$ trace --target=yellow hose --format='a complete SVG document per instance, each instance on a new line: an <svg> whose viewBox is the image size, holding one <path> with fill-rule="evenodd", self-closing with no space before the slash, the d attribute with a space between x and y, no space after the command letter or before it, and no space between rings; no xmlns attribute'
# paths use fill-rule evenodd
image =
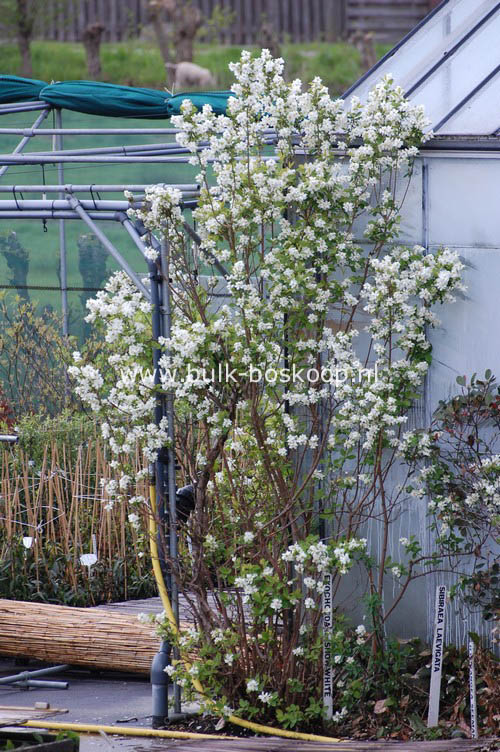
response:
<svg viewBox="0 0 500 752"><path fill-rule="evenodd" d="M150 494L151 512L149 520L149 528L150 548L153 570L165 613L174 634L179 636L179 629L172 608L170 600L161 569L157 544L157 536L158 532L156 520L156 490L154 484L150 483ZM340 742L340 739L311 734L296 732L283 729L278 729L253 722L231 715L226 719L235 725L248 729L260 734L266 734L307 741ZM206 694L199 680L192 677L193 685L197 692L206 698ZM183 657L183 662L188 672L190 668L190 663ZM209 705L215 706L214 701L208 700Z"/></svg>
<svg viewBox="0 0 500 752"><path fill-rule="evenodd" d="M226 739L237 738L227 736L208 734L153 729L138 727L131 727L112 725L87 724L56 722L41 720L35 721L28 721L21 725L26 727L47 729L51 730L62 731L66 730L81 733L103 733L113 735L150 737L185 739Z"/></svg>

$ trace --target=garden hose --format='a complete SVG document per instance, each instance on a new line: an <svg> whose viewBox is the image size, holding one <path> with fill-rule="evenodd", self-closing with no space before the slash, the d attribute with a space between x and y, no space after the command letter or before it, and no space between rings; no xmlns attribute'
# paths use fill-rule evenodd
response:
<svg viewBox="0 0 500 752"><path fill-rule="evenodd" d="M58 731L71 731L79 733L93 733L97 734L101 733L114 735L186 739L226 739L236 738L226 736L200 733L154 729L138 727L133 727L110 725L72 723L56 722L41 720L36 721L32 720L22 724L24 727L39 728Z"/></svg>
<svg viewBox="0 0 500 752"><path fill-rule="evenodd" d="M151 509L149 520L149 530L150 548L153 570L165 613L173 633L177 636L180 631L172 607L161 569L157 541L158 529L156 519L156 489L154 483L150 482L149 488ZM226 720L233 724L250 730L256 733L283 737L305 741L334 742L342 741L336 738L297 732L284 729L278 729L250 721L231 715ZM203 687L198 679L193 677L192 682L195 689L198 693L206 697ZM188 672L191 666L184 656L182 660ZM210 705L215 705L214 701L208 700Z"/></svg>

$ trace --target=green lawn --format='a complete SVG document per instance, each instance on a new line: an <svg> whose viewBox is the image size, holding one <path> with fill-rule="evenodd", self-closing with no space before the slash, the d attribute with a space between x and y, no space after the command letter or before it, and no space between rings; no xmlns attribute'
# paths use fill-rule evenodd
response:
<svg viewBox="0 0 500 752"><path fill-rule="evenodd" d="M361 71L358 51L346 43L315 42L306 44L282 44L282 54L286 62L286 74L288 78L300 78L306 81L320 75L333 94L339 94L360 76ZM158 49L154 43L135 41L102 44L102 80L122 84L160 88L168 86L163 63ZM34 76L46 81L80 79L88 78L83 45L76 43L46 42L33 42L32 49ZM233 77L228 69L228 63L238 59L243 48L239 46L230 46L198 44L195 51L195 62L210 69L214 73L219 88L229 88ZM18 74L20 70L20 60L17 45L4 43L0 47L0 72L6 74ZM377 53L382 54L388 47L378 45Z"/></svg>

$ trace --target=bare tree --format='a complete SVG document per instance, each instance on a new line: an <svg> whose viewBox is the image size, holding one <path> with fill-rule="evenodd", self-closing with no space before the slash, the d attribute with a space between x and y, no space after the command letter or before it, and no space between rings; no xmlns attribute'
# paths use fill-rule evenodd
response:
<svg viewBox="0 0 500 752"><path fill-rule="evenodd" d="M364 71L370 70L377 62L377 57L374 42L374 36L373 32L364 32L358 29L350 36L349 41L360 53L361 61L361 66Z"/></svg>
<svg viewBox="0 0 500 752"><path fill-rule="evenodd" d="M149 0L148 8L151 21L154 29L158 44L163 60L166 64L170 62L170 46L165 24L165 12L167 8L168 2L166 3L162 0Z"/></svg>
<svg viewBox="0 0 500 752"><path fill-rule="evenodd" d="M31 51L31 44L35 30L37 20L58 13L67 0L56 0L48 9L45 0L0 0L0 28L5 35L16 40L21 58L21 74L29 78L33 75Z"/></svg>
<svg viewBox="0 0 500 752"><path fill-rule="evenodd" d="M187 2L177 1L174 0L171 14L173 25L173 30L174 44L177 62L186 61L191 62L193 59L193 52L194 40L198 30L202 24L202 15L199 9L193 6L191 1Z"/></svg>
<svg viewBox="0 0 500 752"><path fill-rule="evenodd" d="M36 3L30 3L29 0L16 0L16 12L15 16L17 31L17 40L22 62L22 73L26 76L32 76L31 42L32 38L35 16L33 11L33 7Z"/></svg>
<svg viewBox="0 0 500 752"><path fill-rule="evenodd" d="M91 78L98 78L101 73L100 48L102 35L105 29L103 25L99 23L94 23L87 26L82 35L82 40L86 53L87 67L88 73Z"/></svg>
<svg viewBox="0 0 500 752"><path fill-rule="evenodd" d="M198 31L202 24L203 17L201 11L193 5L192 0L149 0L149 10L161 53L165 63L172 62L170 48L172 44L175 52L175 62L192 61L194 40ZM171 43L165 25L166 19L171 23Z"/></svg>

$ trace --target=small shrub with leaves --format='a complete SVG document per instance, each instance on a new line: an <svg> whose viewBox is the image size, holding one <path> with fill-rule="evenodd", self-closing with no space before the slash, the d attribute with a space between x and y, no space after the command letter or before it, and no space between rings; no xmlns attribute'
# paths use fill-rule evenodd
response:
<svg viewBox="0 0 500 752"><path fill-rule="evenodd" d="M456 379L461 391L449 400L440 402L428 431L413 434L408 441L408 455L424 464L410 490L416 496L428 495L438 550L444 561L458 572L459 581L454 591L461 590L465 600L473 609L481 610L485 619L498 619L500 612L500 582L498 556L498 546L500 542L500 387L489 369L481 379L475 374L468 380L461 376Z"/></svg>

